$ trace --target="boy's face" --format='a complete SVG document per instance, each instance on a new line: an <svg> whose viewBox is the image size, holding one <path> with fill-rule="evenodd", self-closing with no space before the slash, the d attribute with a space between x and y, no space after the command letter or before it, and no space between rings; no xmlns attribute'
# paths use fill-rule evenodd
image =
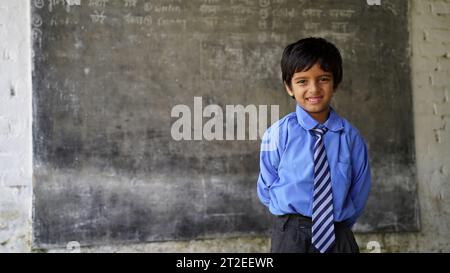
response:
<svg viewBox="0 0 450 273"><path fill-rule="evenodd" d="M321 69L319 64L315 63L309 70L295 73L292 78L291 83L291 88L285 83L286 89L290 96L294 96L298 104L313 117L313 118L322 123L326 121L329 111L329 105L334 93L333 76L332 72L327 72Z"/></svg>

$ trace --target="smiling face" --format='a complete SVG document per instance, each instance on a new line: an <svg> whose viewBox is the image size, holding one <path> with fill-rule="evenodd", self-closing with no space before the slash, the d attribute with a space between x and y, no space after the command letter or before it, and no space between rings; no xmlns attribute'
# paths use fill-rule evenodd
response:
<svg viewBox="0 0 450 273"><path fill-rule="evenodd" d="M320 65L316 62L309 70L295 73L291 80L291 86L285 83L286 89L290 96L294 96L298 104L316 120L321 123L324 123L328 117L330 103L335 90L333 86L333 75L331 72L327 72L321 69Z"/></svg>

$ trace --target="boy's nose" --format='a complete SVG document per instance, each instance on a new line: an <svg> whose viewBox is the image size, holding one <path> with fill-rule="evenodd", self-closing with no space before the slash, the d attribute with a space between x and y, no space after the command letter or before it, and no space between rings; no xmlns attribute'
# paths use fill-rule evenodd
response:
<svg viewBox="0 0 450 273"><path fill-rule="evenodd" d="M314 92L318 90L319 90L319 88L318 83L314 82L312 82L310 88L311 91Z"/></svg>

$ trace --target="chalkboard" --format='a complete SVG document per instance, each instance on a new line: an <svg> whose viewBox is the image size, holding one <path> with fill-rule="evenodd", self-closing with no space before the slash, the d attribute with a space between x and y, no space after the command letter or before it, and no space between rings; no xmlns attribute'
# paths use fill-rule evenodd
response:
<svg viewBox="0 0 450 273"><path fill-rule="evenodd" d="M203 138L202 131L209 118L201 116L202 110L211 105L224 112L215 114L235 120L235 115L226 111L228 105L252 106L271 123L273 106L278 106L280 117L294 110L295 102L284 92L280 78L279 63L284 46L302 37L321 36L335 43L341 50L344 61L344 80L333 103L337 112L358 127L369 145L373 176L373 188L366 211L354 229L361 232L418 230L418 223L409 60L408 1L385 0L379 5L368 5L378 1L246 0L33 0L32 5L33 71L33 123L34 171L33 244L38 247L65 246L68 241L77 241L83 245L194 239L267 234L270 227L268 212L256 197L256 183L259 170L259 154L260 138L251 138L250 128L245 130L247 140L237 140L238 129L223 140ZM178 118L172 111L181 104L192 113L191 123L185 132L192 140L177 140L172 129Z"/></svg>

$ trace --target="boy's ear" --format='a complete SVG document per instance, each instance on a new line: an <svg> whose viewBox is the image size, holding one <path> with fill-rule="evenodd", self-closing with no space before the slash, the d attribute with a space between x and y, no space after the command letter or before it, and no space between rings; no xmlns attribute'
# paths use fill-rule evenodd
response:
<svg viewBox="0 0 450 273"><path fill-rule="evenodd" d="M293 98L294 98L294 94L293 94L292 90L286 82L284 82L285 88L287 92L289 95L290 96Z"/></svg>

